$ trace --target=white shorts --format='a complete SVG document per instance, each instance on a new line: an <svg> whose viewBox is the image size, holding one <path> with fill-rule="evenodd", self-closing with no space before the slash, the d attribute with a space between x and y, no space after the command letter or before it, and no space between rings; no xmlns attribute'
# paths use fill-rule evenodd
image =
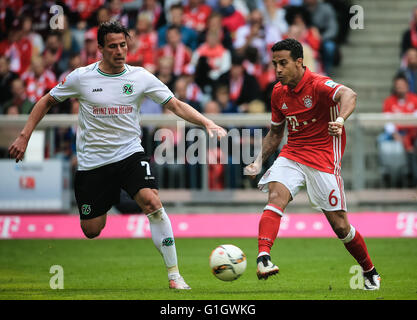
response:
<svg viewBox="0 0 417 320"><path fill-rule="evenodd" d="M306 187L307 193L312 207L319 211L332 211L347 210L342 176L324 172L283 157L278 157L273 164L265 173L258 183L258 188L264 192L268 192L268 182L278 182L284 185L289 191L293 199L302 187Z"/></svg>

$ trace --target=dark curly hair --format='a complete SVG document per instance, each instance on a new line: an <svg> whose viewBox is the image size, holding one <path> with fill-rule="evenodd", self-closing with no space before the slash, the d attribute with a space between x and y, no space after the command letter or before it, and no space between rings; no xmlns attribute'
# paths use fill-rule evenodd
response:
<svg viewBox="0 0 417 320"><path fill-rule="evenodd" d="M97 36L97 40L99 45L103 47L104 47L105 37L107 34L112 33L123 33L126 37L130 37L127 28L117 21L111 21L107 22L101 23L98 29Z"/></svg>
<svg viewBox="0 0 417 320"><path fill-rule="evenodd" d="M301 44L301 43L294 39L290 38L283 40L276 43L272 46L271 51L273 52L277 51L286 50L290 51L290 56L291 56L293 60L295 60L299 58L303 58L303 48Z"/></svg>

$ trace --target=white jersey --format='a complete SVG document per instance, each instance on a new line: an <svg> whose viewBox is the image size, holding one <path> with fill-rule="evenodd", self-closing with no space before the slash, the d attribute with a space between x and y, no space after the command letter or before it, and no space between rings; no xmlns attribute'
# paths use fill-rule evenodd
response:
<svg viewBox="0 0 417 320"><path fill-rule="evenodd" d="M141 129L139 124L140 118L139 112L142 100L147 97L160 104L166 104L174 95L159 79L143 68L126 65L124 71L118 74L106 74L98 68L99 62L76 69L50 91L50 95L61 103L68 98L77 98L80 104L78 117L77 146L78 170L89 170L122 160L134 153L144 151L141 142Z"/></svg>

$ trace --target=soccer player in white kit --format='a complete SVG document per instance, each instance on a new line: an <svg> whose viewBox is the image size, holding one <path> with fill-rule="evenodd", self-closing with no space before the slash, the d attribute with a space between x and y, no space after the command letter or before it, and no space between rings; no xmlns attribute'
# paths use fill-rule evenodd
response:
<svg viewBox="0 0 417 320"><path fill-rule="evenodd" d="M265 207L259 223L257 273L259 279L265 279L279 272L279 268L271 262L270 251L278 232L281 218L286 207L302 187L306 187L312 207L323 212L335 233L363 269L364 281L364 289L369 290L379 289L380 277L371 260L363 236L348 222L345 196L341 174L341 162L346 142L344 123L356 107L356 94L349 88L334 82L330 78L313 73L303 65L303 49L301 44L293 39L286 39L275 44L272 48L273 62L279 82L274 87L271 98L272 119L270 131L263 140L262 151L254 162L245 168L245 174L255 177L260 171L263 164L277 149L281 142L286 122L288 126L288 142L282 149L274 164L268 169L258 183L259 189L269 193L268 203Z"/></svg>
<svg viewBox="0 0 417 320"><path fill-rule="evenodd" d="M139 112L142 99L148 97L164 106L183 119L205 128L210 136L217 134L218 138L226 135L226 131L187 104L175 98L172 92L156 77L143 68L130 66L125 63L127 51L126 37L129 36L127 29L117 22L108 22L100 25L97 36L99 49L103 56L102 60L87 66L79 68L70 73L66 78L36 103L21 133L9 148L10 156L18 161L22 160L30 137L35 127L53 105L68 98L78 98L80 105L78 120L77 143L78 169L75 176L74 189L80 216L81 228L87 238L96 238L105 226L107 212L113 204L118 203L121 188L127 191L148 216L153 241L164 260L168 274L169 287L173 289L190 289L179 272L174 238L170 220L165 211L158 195L156 180L151 171L149 160L145 155L140 139Z"/></svg>

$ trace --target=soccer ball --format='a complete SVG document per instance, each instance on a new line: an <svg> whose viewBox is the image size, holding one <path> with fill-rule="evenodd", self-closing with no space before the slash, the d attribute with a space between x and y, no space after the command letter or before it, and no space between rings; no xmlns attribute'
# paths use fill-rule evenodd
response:
<svg viewBox="0 0 417 320"><path fill-rule="evenodd" d="M214 249L211 254L209 260L210 267L214 275L219 279L225 281L231 281L235 280L241 276L245 270L247 265L247 261L246 256L241 249L235 246L230 244L221 245Z"/></svg>

